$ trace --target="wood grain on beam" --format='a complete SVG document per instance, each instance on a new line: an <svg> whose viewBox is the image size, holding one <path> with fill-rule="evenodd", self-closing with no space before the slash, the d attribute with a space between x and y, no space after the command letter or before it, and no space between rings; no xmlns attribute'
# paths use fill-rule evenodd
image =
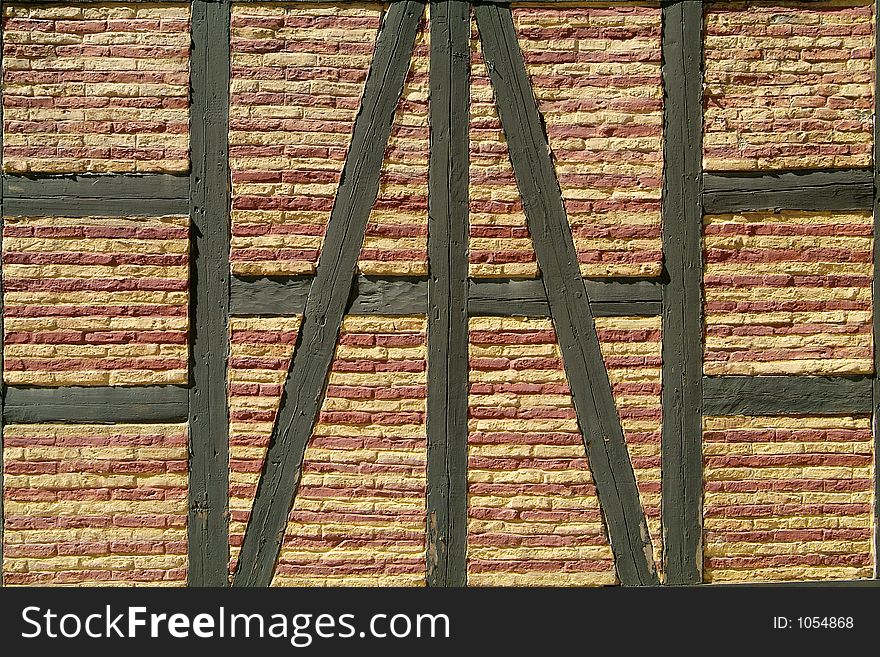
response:
<svg viewBox="0 0 880 657"><path fill-rule="evenodd" d="M243 316L289 316L303 314L313 277L232 277L230 314ZM469 279L468 308L470 315L548 317L550 312L543 283L540 279ZM354 284L346 314L409 315L427 313L428 279L401 277L374 277L358 276ZM623 280L585 280L594 316L645 316L660 315L663 284L658 281L638 280L630 282Z"/></svg>
<svg viewBox="0 0 880 657"><path fill-rule="evenodd" d="M148 423L185 422L188 414L188 392L186 387L164 385L159 386L115 387L60 387L56 388L40 387L6 386L4 406L4 420L9 423Z"/></svg>
<svg viewBox="0 0 880 657"><path fill-rule="evenodd" d="M229 554L228 523L229 418L226 388L226 366L228 355L230 203L229 199L228 138L230 2L212 3L195 0L192 9L193 50L191 64L192 107L190 132L193 174L191 178L190 357L189 434L190 447L188 540L189 552L188 580L191 586L227 586Z"/></svg>
<svg viewBox="0 0 880 657"><path fill-rule="evenodd" d="M470 3L464 0L433 0L430 4L430 145L428 252L429 265L427 331L428 343L427 386L427 585L432 586L462 586L466 585L468 413L468 209L469 149Z"/></svg>
<svg viewBox="0 0 880 657"><path fill-rule="evenodd" d="M158 216L170 214L188 214L190 177L165 174L108 174L104 175L70 175L43 177L9 175L3 176L3 194L6 199L4 210L7 216L70 216L74 217L97 216Z"/></svg>
<svg viewBox="0 0 880 657"><path fill-rule="evenodd" d="M701 396L703 321L702 284L702 211L700 203L700 181L702 150L702 8L700 2L685 0L664 5L662 38L664 83L666 99L664 106L664 179L662 237L665 267L668 281L663 290L662 337L662 410L662 522L665 583L679 585L700 583L702 579L702 436Z"/></svg>
<svg viewBox="0 0 880 657"><path fill-rule="evenodd" d="M703 203L705 214L717 214L748 211L773 210L867 210L873 207L873 174L871 170L854 169L835 171L799 171L762 174L703 174Z"/></svg>
<svg viewBox="0 0 880 657"><path fill-rule="evenodd" d="M772 415L812 415L867 414L872 412L872 380L868 377L761 376L722 376L703 378L703 410L706 415L744 415L749 416Z"/></svg>

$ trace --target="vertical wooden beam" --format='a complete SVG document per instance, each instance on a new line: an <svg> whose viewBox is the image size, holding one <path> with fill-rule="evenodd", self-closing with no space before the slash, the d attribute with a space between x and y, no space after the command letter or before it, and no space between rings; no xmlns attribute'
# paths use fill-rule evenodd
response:
<svg viewBox="0 0 880 657"><path fill-rule="evenodd" d="M227 586L229 554L228 527L228 445L229 423L226 383L228 348L230 211L227 126L228 121L230 61L230 0L194 0L192 5L191 106L190 128L192 166L190 196L191 235L190 304L190 336L189 452L188 578L190 586Z"/></svg>
<svg viewBox="0 0 880 657"><path fill-rule="evenodd" d="M544 284L593 478L605 518L619 580L624 585L649 585L658 583L647 526L608 375L601 352L587 290L583 279L542 119L526 71L509 6L476 4L474 8L486 63L496 95L498 109Z"/></svg>
<svg viewBox="0 0 880 657"><path fill-rule="evenodd" d="M702 352L703 346L701 161L702 149L702 3L698 0L682 0L663 5L662 47L665 94L664 117L664 145L665 163L662 214L662 240L667 281L664 287L662 318L662 514L665 582L669 584L694 584L702 582L702 455L701 451L702 411Z"/></svg>
<svg viewBox="0 0 880 657"><path fill-rule="evenodd" d="M432 0L430 7L431 54L430 67L430 145L428 249L429 276L428 281L427 494L427 582L429 586L465 586L466 580L467 502L468 336L468 223L470 27L470 4L464 0Z"/></svg>
<svg viewBox="0 0 880 657"><path fill-rule="evenodd" d="M267 586L271 583L289 515L299 482L306 447L318 417L341 325L355 278L357 260L362 247L367 223L378 192L382 164L396 109L409 68L415 39L425 8L424 0L402 0L391 5L384 17L365 86L362 104L356 119L349 151L307 301L296 347L285 384L266 459L238 562L233 586Z"/></svg>
<svg viewBox="0 0 880 657"><path fill-rule="evenodd" d="M880 0L876 0L874 9L875 50L874 55L874 130L873 171L874 175L873 236L872 315L873 323L873 350L874 364L872 425L874 448L874 507L873 530L874 579L880 579L880 469L876 463L880 453L880 312L878 312L878 299L880 299L880 281L877 276L880 269L880 248L877 243L880 238L880 116L878 116L878 86L880 82L880 38L878 27L880 20Z"/></svg>

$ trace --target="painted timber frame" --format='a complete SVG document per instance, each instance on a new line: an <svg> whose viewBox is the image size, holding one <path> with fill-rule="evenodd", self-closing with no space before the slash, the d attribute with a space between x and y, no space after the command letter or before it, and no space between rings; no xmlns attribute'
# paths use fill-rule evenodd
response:
<svg viewBox="0 0 880 657"><path fill-rule="evenodd" d="M229 316L266 313L304 316L232 586L267 586L271 580L307 444L319 412L341 323L346 313L425 314L428 320L427 584L434 587L466 585L468 317L474 315L551 317L560 343L586 451L600 499L621 585L658 585L642 507L593 321L596 316L662 315L662 526L666 585L702 583L702 415L729 413L873 413L876 451L880 409L880 350L875 349L874 377L703 377L702 213L771 209L873 209L875 241L880 232L880 128L875 121L874 169L717 175L702 172L702 0L663 0L664 170L662 212L663 277L656 280L586 280L581 277L547 140L518 45L508 0L395 0L388 5L315 276L262 279L236 278L229 273L230 199L228 147L231 0L192 0L190 175L3 176L0 194L3 216L108 213L189 213L191 222L190 319L190 377L188 386L30 388L2 385L0 423L189 422L189 585L229 586L227 361ZM383 153L425 5L431 8L428 279L357 277L356 262L378 186ZM539 280L480 281L467 278L468 107L470 14L474 12L542 276ZM880 344L880 314L873 314L873 344ZM874 251L874 268L880 267L880 252ZM874 519L875 555L880 544Z"/></svg>

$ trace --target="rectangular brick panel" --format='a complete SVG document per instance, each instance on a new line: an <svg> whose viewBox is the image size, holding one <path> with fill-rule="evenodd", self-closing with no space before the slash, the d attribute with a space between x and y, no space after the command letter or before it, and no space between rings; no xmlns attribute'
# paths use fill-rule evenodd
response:
<svg viewBox="0 0 880 657"><path fill-rule="evenodd" d="M864 374L872 372L872 305L871 294L873 223L871 212L827 212L781 211L705 216L704 223L706 260L704 274L706 334L704 372L711 375L790 374Z"/></svg>
<svg viewBox="0 0 880 657"><path fill-rule="evenodd" d="M3 167L5 172L30 173L132 172L186 172L189 168L189 92L190 8L188 4L3 4Z"/></svg>
<svg viewBox="0 0 880 657"><path fill-rule="evenodd" d="M708 170L742 170L861 167L872 165L874 69L873 2L866 0L834 0L817 2L713 2L708 5L705 26L705 73L704 168Z"/></svg>
<svg viewBox="0 0 880 657"><path fill-rule="evenodd" d="M186 584L187 558L187 426L179 424L143 425L7 425L4 429L4 537L3 579L5 585L52 585L181 586Z"/></svg>
<svg viewBox="0 0 880 657"><path fill-rule="evenodd" d="M188 379L188 216L175 215L159 217L111 217L89 218L44 217L6 217L3 238L4 301L4 381L9 384L36 385L103 385L186 384Z"/></svg>
<svg viewBox="0 0 880 657"><path fill-rule="evenodd" d="M548 320L517 318L472 318L470 324L470 361L468 581L471 585L547 585L554 586L605 585L617 583L613 560L552 323ZM655 559L660 563L660 438L659 377L660 371L659 320L655 318L602 318L597 327L653 541Z"/></svg>
<svg viewBox="0 0 880 657"><path fill-rule="evenodd" d="M708 417L704 419L703 447L704 459L704 504L705 580L711 582L743 582L872 578L873 569L872 538L873 444L870 417L798 417Z"/></svg>
<svg viewBox="0 0 880 657"><path fill-rule="evenodd" d="M426 375L425 318L349 316L344 322L319 420L306 452L302 480L289 519L273 586L362 586L425 585L425 517L426 455L425 416ZM230 389L232 408L231 462L232 532L233 560L239 549L259 478L299 324L299 318L234 318L232 324L232 357L230 361Z"/></svg>

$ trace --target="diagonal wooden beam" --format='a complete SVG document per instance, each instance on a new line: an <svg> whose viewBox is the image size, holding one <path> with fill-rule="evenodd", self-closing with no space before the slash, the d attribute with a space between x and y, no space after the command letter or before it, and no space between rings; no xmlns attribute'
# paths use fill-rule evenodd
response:
<svg viewBox="0 0 880 657"><path fill-rule="evenodd" d="M463 586L466 582L467 501L468 339L468 206L469 146L470 4L463 0L432 0L430 7L431 43L428 261L429 265L428 292L427 469L427 582L429 586Z"/></svg>
<svg viewBox="0 0 880 657"><path fill-rule="evenodd" d="M350 147L327 228L313 283L309 292L297 346L288 372L265 463L244 539L233 586L269 586L285 532L287 520L300 479L305 448L314 428L323 398L339 332L354 280L357 261L364 239L367 222L377 195L382 164L395 112L409 68L416 35L425 6L423 1L405 0L391 5L384 17L365 86L362 104L356 119Z"/></svg>
<svg viewBox="0 0 880 657"><path fill-rule="evenodd" d="M474 7L484 55L496 95L498 109L544 284L590 466L605 519L619 579L623 585L658 585L644 513L641 506L635 478L600 347L586 287L580 273L578 260L543 124L528 78L509 7L478 4Z"/></svg>

